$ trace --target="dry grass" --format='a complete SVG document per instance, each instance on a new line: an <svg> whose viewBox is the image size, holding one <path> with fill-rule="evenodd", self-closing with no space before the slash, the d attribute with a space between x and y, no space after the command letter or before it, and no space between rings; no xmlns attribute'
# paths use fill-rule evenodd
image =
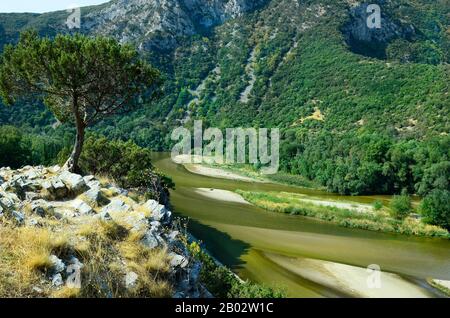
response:
<svg viewBox="0 0 450 318"><path fill-rule="evenodd" d="M54 254L60 256L68 252L69 245L66 237L62 235L61 236L51 233L48 229L34 228L13 228L1 226L0 229L0 297L25 297L34 296L33 287L37 286L51 267L51 263L49 259L50 255ZM43 286L44 290L48 290L47 286Z"/></svg>
<svg viewBox="0 0 450 318"><path fill-rule="evenodd" d="M0 225L0 297L45 297L68 298L80 297L84 298L103 297L170 297L172 293L170 266L170 261L166 249L156 250L150 250L140 243L143 233L131 232L123 225L113 222L104 222L94 219L90 222L76 226L72 224L61 225L56 233L49 228L27 227L15 227L4 223ZM64 260L74 256L78 258L84 265L81 271L81 289L64 286L59 289L52 288L49 278L52 264L49 259L51 255L55 255ZM126 290L125 285L125 274L130 271L134 271L139 277L135 288ZM42 291L38 293L33 287L38 287Z"/></svg>
<svg viewBox="0 0 450 318"><path fill-rule="evenodd" d="M151 250L139 243L144 233L129 232L126 227L115 222L99 222L83 227L78 234L87 238L89 242L88 254L82 274L82 280L89 283L83 285L79 296L84 297L171 297L172 291L169 274L170 268L170 262L166 250ZM124 285L125 281L124 265L128 271L134 271L139 277L136 287L131 290L126 290Z"/></svg>

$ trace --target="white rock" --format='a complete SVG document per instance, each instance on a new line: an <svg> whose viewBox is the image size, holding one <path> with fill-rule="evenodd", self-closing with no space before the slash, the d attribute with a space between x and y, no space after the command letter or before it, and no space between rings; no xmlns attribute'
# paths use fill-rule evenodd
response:
<svg viewBox="0 0 450 318"><path fill-rule="evenodd" d="M136 287L137 285L138 280L139 276L134 272L128 272L125 277L125 287L128 289L132 289Z"/></svg>
<svg viewBox="0 0 450 318"><path fill-rule="evenodd" d="M96 178L92 175L87 175L89 176L84 176L83 179L87 185L88 183L89 185L89 181L90 182Z"/></svg>
<svg viewBox="0 0 450 318"><path fill-rule="evenodd" d="M77 212L81 215L88 215L93 213L94 211L89 205L82 200L78 199L76 199L72 201L71 205L75 210Z"/></svg>
<svg viewBox="0 0 450 318"><path fill-rule="evenodd" d="M59 287L63 285L64 283L62 276L59 272L58 274L56 274L51 278L52 282L52 285L55 287Z"/></svg>
<svg viewBox="0 0 450 318"><path fill-rule="evenodd" d="M23 213L16 211L12 211L12 216L14 219L19 225L23 225L25 221L25 215Z"/></svg>
<svg viewBox="0 0 450 318"><path fill-rule="evenodd" d="M55 255L51 255L49 259L52 264L52 268L54 273L60 273L64 271L66 267L63 261L56 256Z"/></svg>
<svg viewBox="0 0 450 318"><path fill-rule="evenodd" d="M38 215L42 217L44 217L52 211L49 210L53 209L48 205L47 201L40 199L42 200L37 200L32 202L30 206L33 213Z"/></svg>
<svg viewBox="0 0 450 318"><path fill-rule="evenodd" d="M112 213L113 212L127 212L131 210L131 207L122 200L117 198L115 199L114 199L106 206L102 209L102 212Z"/></svg>
<svg viewBox="0 0 450 318"><path fill-rule="evenodd" d="M148 231L147 231L141 241L142 244L151 249L153 249L159 247L163 242L162 238L154 231L150 230Z"/></svg>
<svg viewBox="0 0 450 318"><path fill-rule="evenodd" d="M189 262L187 258L183 256L172 252L172 253L168 254L171 259L170 263L172 267L179 267L183 268L187 266Z"/></svg>
<svg viewBox="0 0 450 318"><path fill-rule="evenodd" d="M82 176L77 174L72 173L68 171L63 171L59 176L59 177L70 190L75 193L79 193L83 192L86 188L87 187L85 182Z"/></svg>
<svg viewBox="0 0 450 318"><path fill-rule="evenodd" d="M108 212L102 212L98 215L101 220L106 221L111 221L113 220L111 216Z"/></svg>

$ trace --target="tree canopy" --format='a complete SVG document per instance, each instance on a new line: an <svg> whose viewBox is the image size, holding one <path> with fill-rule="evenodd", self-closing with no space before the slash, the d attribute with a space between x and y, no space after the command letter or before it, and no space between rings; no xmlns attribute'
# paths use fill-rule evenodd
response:
<svg viewBox="0 0 450 318"><path fill-rule="evenodd" d="M73 123L77 130L76 142L72 153L67 163L68 168L73 171L78 170L78 161L83 145L85 129L107 116L126 113L149 102L158 95L161 79L158 71L142 59L132 46L119 44L116 40L104 37L89 37L78 34L72 35L58 35L54 38L40 38L35 31L27 31L22 34L17 45L6 45L0 60L0 94L4 102L9 105L24 99L35 101L41 100L54 114L59 121Z"/></svg>

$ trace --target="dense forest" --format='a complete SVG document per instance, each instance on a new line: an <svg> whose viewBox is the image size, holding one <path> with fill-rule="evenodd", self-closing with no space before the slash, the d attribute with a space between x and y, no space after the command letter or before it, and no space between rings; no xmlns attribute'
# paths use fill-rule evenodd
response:
<svg viewBox="0 0 450 318"><path fill-rule="evenodd" d="M437 191L448 196L450 189L450 88L450 8L447 1L408 0L380 1L384 23L392 30L375 34L368 41L357 37L359 12L346 1L305 1L283 0L272 1L257 11L229 21L204 33L181 39L179 47L169 52L141 52L154 64L164 72L165 84L163 97L154 106L141 109L127 116L110 118L99 123L93 130L111 139L132 140L139 145L160 151L170 149L170 133L173 128L183 124L189 127L195 119L202 119L206 125L222 127L279 127L282 131L281 161L284 172L302 175L325 186L331 191L347 194L394 193L406 192L433 197ZM11 108L0 107L0 150L0 165L50 164L61 150L71 144L74 133L71 129L59 124L43 106L34 104ZM53 28L62 13L41 15L0 15L0 44L15 42L19 31L30 27L38 29L41 34L53 36L57 29Z"/></svg>

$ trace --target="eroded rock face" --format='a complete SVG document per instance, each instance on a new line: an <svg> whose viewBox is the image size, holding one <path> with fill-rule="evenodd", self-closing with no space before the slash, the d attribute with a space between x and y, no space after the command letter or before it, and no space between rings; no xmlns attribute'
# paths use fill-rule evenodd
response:
<svg viewBox="0 0 450 318"><path fill-rule="evenodd" d="M84 17L82 28L84 32L113 36L120 41L133 43L142 49L158 49L163 50L172 49L177 43L177 37L189 36L199 33L206 29L224 22L228 19L237 17L262 5L267 0L117 0L102 10L89 14Z"/></svg>
<svg viewBox="0 0 450 318"><path fill-rule="evenodd" d="M173 229L172 214L166 207L153 200L138 202L128 196L128 191L111 184L106 184L96 180L94 176L83 177L66 171L58 167L47 168L41 167L26 167L15 171L5 168L0 168L0 226L17 227L44 227L58 234L72 231L77 234L79 229L91 223L98 227L98 220L108 223L113 222L125 228L127 232L142 238L135 242L149 249L162 249L167 250L175 294L187 297L201 297L210 295L199 282L198 275L191 276L198 270L198 266L182 242L178 231ZM61 288L71 279L75 270L81 269L84 265L73 255L62 253L57 255L51 255L49 261L51 266L46 273L47 284L56 290ZM117 253L117 264L123 264L124 288L131 289L138 285L140 276L127 267L127 259ZM86 239L75 234L70 240Z"/></svg>
<svg viewBox="0 0 450 318"><path fill-rule="evenodd" d="M392 18L386 15L382 9L381 12L381 27L379 28L368 26L368 17L371 15L367 11L369 5L367 2L350 8L350 18L348 22L342 29L347 43L354 52L372 57L385 58L385 51L389 43L395 39L400 39L412 40L416 36L414 27L411 25L403 25L400 21L396 21Z"/></svg>

